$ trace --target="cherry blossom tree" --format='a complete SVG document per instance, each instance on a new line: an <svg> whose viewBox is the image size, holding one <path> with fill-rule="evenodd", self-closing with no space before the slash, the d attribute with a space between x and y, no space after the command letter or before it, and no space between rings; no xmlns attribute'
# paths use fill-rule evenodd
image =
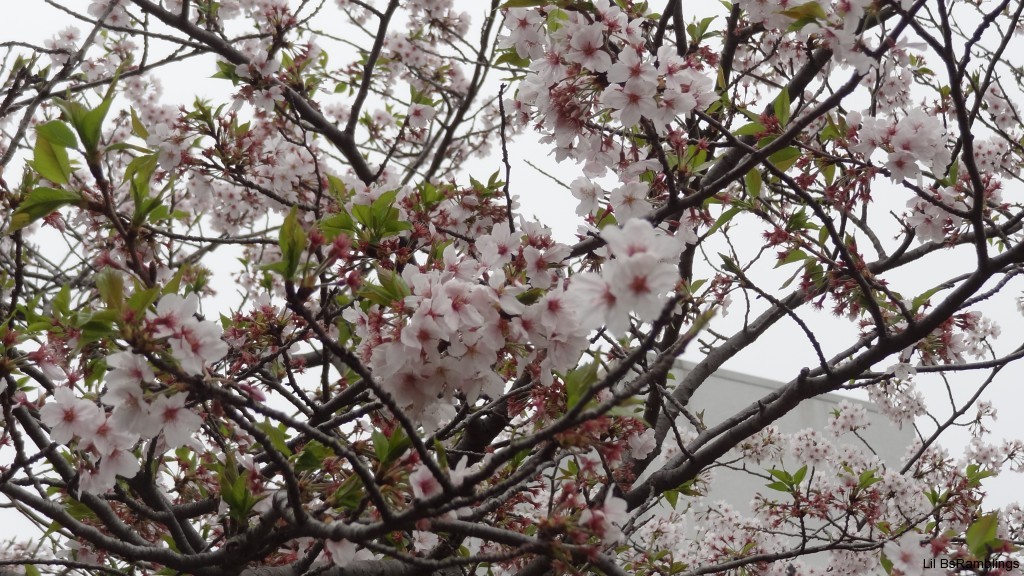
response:
<svg viewBox="0 0 1024 576"><path fill-rule="evenodd" d="M1017 300L1024 256L1024 203L1016 196L1024 155L1020 116L1021 0L742 0L702 3L583 0L463 2L449 0L49 0L31 3L74 22L35 41L4 41L0 93L0 196L4 209L0 245L1 495L45 535L0 552L0 566L36 573L286 576L305 574L806 574L911 574L964 570L987 574L1016 573L1024 510L986 505L983 479L1024 466L1024 444L990 436L995 407L982 396L1024 353L996 324L1020 322ZM721 422L705 422L692 396L718 368L769 339L788 326L789 381ZM869 422L860 404L840 403L827 429L783 434L773 423L813 397L858 389L917 438L901 462L884 463L856 437ZM764 480L749 514L705 498L715 473L730 467ZM215 75L222 97L169 100L161 85ZM576 212L525 216L526 191L578 200ZM972 436L965 454L949 454L940 438L964 426ZM532 169L521 147L559 161L557 174ZM825 335L812 326L828 312L846 319L845 329ZM925 387L949 391L946 404L925 403ZM697 363L678 378L672 368L684 352ZM548 225L568 223L576 238L560 238Z"/></svg>

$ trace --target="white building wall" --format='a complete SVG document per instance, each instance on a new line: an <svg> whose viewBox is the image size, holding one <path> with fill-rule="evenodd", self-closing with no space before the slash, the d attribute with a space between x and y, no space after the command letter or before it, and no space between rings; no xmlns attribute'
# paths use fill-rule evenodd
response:
<svg viewBox="0 0 1024 576"><path fill-rule="evenodd" d="M809 428L819 431L833 442L827 430L830 415L843 400L864 406L870 426L858 433L888 467L898 466L915 436L912 427L897 428L873 403L834 393L830 393L804 401L788 414L774 423L783 434L791 434ZM710 429L778 388L782 383L755 376L727 370L719 370L707 379L694 394L688 406L690 413L695 415L703 411L703 422ZM752 516L751 503L758 492L776 497L781 494L766 487L768 480L740 471L717 467L705 503L723 500L744 516ZM800 559L809 565L824 566L831 560L827 554L817 554ZM695 365L691 362L679 361L674 374L676 384ZM846 434L834 442L864 445L855 435ZM785 469L793 473L802 465L790 460L785 462ZM756 366L750 366L751 371L756 371ZM772 464L766 462L766 467L771 468ZM764 474L764 468L756 470Z"/></svg>
<svg viewBox="0 0 1024 576"><path fill-rule="evenodd" d="M829 393L804 401L789 413L774 423L784 435L810 428L826 434L830 415L842 400L862 405L868 414L870 427L858 433L888 466L897 466L915 436L909 425L900 430L883 415L873 403L834 393ZM728 370L718 370L701 385L691 398L688 408L693 415L703 411L703 421L706 426L713 427L780 387L782 383L759 377ZM749 512L749 500L754 493L764 488L765 481L742 474L730 475L718 473L711 494L727 501L742 512ZM678 368L674 373L677 383L695 365L690 361L678 361ZM864 444L851 434L846 434L837 442Z"/></svg>

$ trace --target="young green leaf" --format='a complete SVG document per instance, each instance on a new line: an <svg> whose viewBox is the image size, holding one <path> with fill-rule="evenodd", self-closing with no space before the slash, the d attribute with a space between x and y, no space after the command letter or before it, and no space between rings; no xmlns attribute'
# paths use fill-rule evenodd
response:
<svg viewBox="0 0 1024 576"><path fill-rule="evenodd" d="M66 148L74 148L79 144L73 132L65 123L58 120L54 120L40 125L36 127L37 136L43 138L54 144Z"/></svg>
<svg viewBox="0 0 1024 576"><path fill-rule="evenodd" d="M70 191L43 187L39 187L31 191L21 202L11 217L9 226L6 233L10 234L27 226L36 221L45 217L64 206L82 204L83 198L79 193Z"/></svg>
<svg viewBox="0 0 1024 576"><path fill-rule="evenodd" d="M773 108L775 115L778 120L780 125L784 126L788 124L790 117L790 113L791 103L788 89L783 88L773 103Z"/></svg>
<svg viewBox="0 0 1024 576"><path fill-rule="evenodd" d="M288 279L293 278L298 268L302 254L305 250L307 242L307 235L298 220L296 207L292 207L285 219L279 233L279 244L282 252L283 276Z"/></svg>
<svg viewBox="0 0 1024 576"><path fill-rule="evenodd" d="M64 184L68 183L72 169L66 148L40 135L36 140L33 151L32 167L44 178L57 184Z"/></svg>
<svg viewBox="0 0 1024 576"><path fill-rule="evenodd" d="M995 546L999 542L997 538L998 518L995 513L990 513L979 518L967 529L966 536L966 544L973 555L977 558L985 558Z"/></svg>

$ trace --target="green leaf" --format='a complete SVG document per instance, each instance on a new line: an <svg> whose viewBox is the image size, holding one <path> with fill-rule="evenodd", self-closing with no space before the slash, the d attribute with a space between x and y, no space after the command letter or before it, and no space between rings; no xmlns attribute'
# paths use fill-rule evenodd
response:
<svg viewBox="0 0 1024 576"><path fill-rule="evenodd" d="M597 379L597 363L593 362L581 367L570 371L564 378L567 397L566 405L568 409L572 408L579 402L583 395Z"/></svg>
<svg viewBox="0 0 1024 576"><path fill-rule="evenodd" d="M371 207L363 204L356 205L352 205L351 214L355 221L368 229L372 228L373 221Z"/></svg>
<svg viewBox="0 0 1024 576"><path fill-rule="evenodd" d="M153 152L148 148L124 142L117 142L105 147L105 152L124 151L126 150L143 154L149 154Z"/></svg>
<svg viewBox="0 0 1024 576"><path fill-rule="evenodd" d="M446 195L445 190L434 185L428 182L423 182L418 189L422 204L428 208L445 199Z"/></svg>
<svg viewBox="0 0 1024 576"><path fill-rule="evenodd" d="M673 508L675 508L678 500L679 493L675 490L670 490L663 492L666 499Z"/></svg>
<svg viewBox="0 0 1024 576"><path fill-rule="evenodd" d="M886 573L891 575L893 568L893 564L891 560L882 552L879 559L882 566Z"/></svg>
<svg viewBox="0 0 1024 576"><path fill-rule="evenodd" d="M72 171L71 165L66 148L43 137L37 137L33 151L32 167L44 178L57 184L66 184Z"/></svg>
<svg viewBox="0 0 1024 576"><path fill-rule="evenodd" d="M74 148L78 145L78 141L73 132L65 123L58 120L54 120L40 125L35 128L39 138L40 137L44 138L54 144L67 148Z"/></svg>
<svg viewBox="0 0 1024 576"><path fill-rule="evenodd" d="M36 221L45 217L64 206L80 204L83 200L80 194L69 191L44 187L40 187L31 191L21 202L11 217L10 224L7 231L8 234L21 229Z"/></svg>
<svg viewBox="0 0 1024 576"><path fill-rule="evenodd" d="M726 272L733 273L741 272L741 269L737 265L734 259L730 256L723 253L718 254L722 261L722 267Z"/></svg>
<svg viewBox="0 0 1024 576"><path fill-rule="evenodd" d="M302 449L299 453L294 467L297 473L322 469L324 460L329 456L331 452L329 448L316 441L309 441Z"/></svg>
<svg viewBox="0 0 1024 576"><path fill-rule="evenodd" d="M824 164L821 168L822 175L824 176L826 184L830 186L833 184L835 177L836 165L830 162Z"/></svg>
<svg viewBox="0 0 1024 576"><path fill-rule="evenodd" d="M807 259L809 255L798 249L793 249L782 259L777 262L775 268L777 268L792 263L801 261Z"/></svg>
<svg viewBox="0 0 1024 576"><path fill-rule="evenodd" d="M516 296L516 299L521 303L528 306L537 302L545 294L544 290L537 288L529 288Z"/></svg>
<svg viewBox="0 0 1024 576"><path fill-rule="evenodd" d="M134 205L133 222L137 224L142 222L160 203L153 201L149 201L150 181L158 165L158 154L148 154L133 159L126 168L124 180L129 182Z"/></svg>
<svg viewBox="0 0 1024 576"><path fill-rule="evenodd" d="M97 519L95 512L83 503L74 499L68 499L64 504L64 511L76 520L93 520Z"/></svg>
<svg viewBox="0 0 1024 576"><path fill-rule="evenodd" d="M823 20L827 19L827 15L821 6L814 0L780 12L782 14L790 18L797 20L808 18L819 20Z"/></svg>
<svg viewBox="0 0 1024 576"><path fill-rule="evenodd" d="M169 207L158 202L157 201L156 205L151 207L147 206L147 220L152 223L158 223L171 218L172 214Z"/></svg>
<svg viewBox="0 0 1024 576"><path fill-rule="evenodd" d="M776 167L783 172L789 169L801 155L801 151L797 148L792 146L788 146L772 154L768 159Z"/></svg>
<svg viewBox="0 0 1024 576"><path fill-rule="evenodd" d="M141 289L138 285L135 290L127 300L126 303L131 310L135 312L136 316L144 316L144 314L157 299L160 293L158 288Z"/></svg>
<svg viewBox="0 0 1024 576"><path fill-rule="evenodd" d="M392 434L388 440L388 450L384 460L385 463L390 463L396 460L404 454L413 443L402 427L396 427Z"/></svg>
<svg viewBox="0 0 1024 576"><path fill-rule="evenodd" d="M137 114L134 108L130 108L131 115L132 133L143 139L147 139L149 135L148 131Z"/></svg>
<svg viewBox="0 0 1024 576"><path fill-rule="evenodd" d="M530 454L530 449L523 449L516 453L511 460L509 464L510 469L514 470L518 468L522 463Z"/></svg>
<svg viewBox="0 0 1024 576"><path fill-rule="evenodd" d="M340 204L344 204L352 194L352 191L348 189L341 179L332 175L327 175L328 186L329 190L338 202Z"/></svg>
<svg viewBox="0 0 1024 576"><path fill-rule="evenodd" d="M119 319L119 313L115 310L102 310L91 313L80 313L75 316L73 325L81 331L77 349L81 350L85 345L115 336L114 327L114 323Z"/></svg>
<svg viewBox="0 0 1024 576"><path fill-rule="evenodd" d="M970 486L975 487L980 486L982 480L986 478L996 476L997 472L982 469L978 464L971 464L967 466L965 474Z"/></svg>
<svg viewBox="0 0 1024 576"><path fill-rule="evenodd" d="M814 18L801 18L796 20L791 24L787 27L787 31L792 32L801 30L809 24L815 24L819 21Z"/></svg>
<svg viewBox="0 0 1024 576"><path fill-rule="evenodd" d="M320 222L319 227L327 242L333 242L340 234L344 233L351 234L355 232L355 223L351 215L343 210L325 217Z"/></svg>
<svg viewBox="0 0 1024 576"><path fill-rule="evenodd" d="M363 497L363 486L362 482L358 476L354 474L344 480L331 498L331 504L337 509L349 510L354 509L358 506Z"/></svg>
<svg viewBox="0 0 1024 576"><path fill-rule="evenodd" d="M181 286L181 282L187 268L185 267L179 267L170 280L166 282L162 289L162 295L173 294L179 293Z"/></svg>
<svg viewBox="0 0 1024 576"><path fill-rule="evenodd" d="M711 235L731 220L731 219L742 211L741 207L737 206L734 206L723 212L709 230L707 235Z"/></svg>
<svg viewBox="0 0 1024 576"><path fill-rule="evenodd" d="M791 491L790 486L780 481L776 481L765 485L769 488L777 491L789 493Z"/></svg>
<svg viewBox="0 0 1024 576"><path fill-rule="evenodd" d="M381 194L378 198L373 201L371 205L371 214L377 218L384 218L387 216L397 197L398 190L391 190Z"/></svg>
<svg viewBox="0 0 1024 576"><path fill-rule="evenodd" d="M863 490L876 483L880 482L881 478L876 475L875 470L867 470L861 473L858 478L858 489Z"/></svg>
<svg viewBox="0 0 1024 576"><path fill-rule="evenodd" d="M955 161L951 162L947 177L950 186L955 185L958 179L959 161Z"/></svg>
<svg viewBox="0 0 1024 576"><path fill-rule="evenodd" d="M87 112L82 119L79 129L79 134L88 154L94 154L98 149L100 139L102 135L102 124L115 96L115 87L120 71L118 71L110 83L102 101L96 108Z"/></svg>
<svg viewBox="0 0 1024 576"><path fill-rule="evenodd" d="M230 517L240 524L246 524L249 513L257 501L248 489L247 480L244 475L238 477L237 472L233 475L222 474L220 479L221 499L228 505ZM225 466L225 473L229 467L229 466ZM229 469L235 469L232 464Z"/></svg>
<svg viewBox="0 0 1024 576"><path fill-rule="evenodd" d="M530 59L520 57L514 48L503 50L500 55L495 61L496 66L504 64L514 68L527 68L530 64Z"/></svg>
<svg viewBox="0 0 1024 576"><path fill-rule="evenodd" d="M679 486L677 489L681 494L688 496L701 496L704 494L695 487L695 480L688 480Z"/></svg>
<svg viewBox="0 0 1024 576"><path fill-rule="evenodd" d="M411 229L410 223L399 220L400 211L393 207L399 190L392 190L382 194L370 205L353 205L351 211L353 219L364 227L364 231L360 231L358 235L360 239L375 243L384 237L393 236L405 230Z"/></svg>
<svg viewBox="0 0 1024 576"><path fill-rule="evenodd" d="M399 274L382 268L377 268L377 274L380 284L365 283L359 294L361 298L365 298L372 302L384 307L391 306L394 302L402 300L411 294L410 290Z"/></svg>
<svg viewBox="0 0 1024 576"><path fill-rule="evenodd" d="M256 424L257 428L261 430L267 436L275 450L287 457L291 456L292 452L287 445L288 437L283 424L276 426L271 423L269 419Z"/></svg>
<svg viewBox="0 0 1024 576"><path fill-rule="evenodd" d="M790 113L791 103L787 87L783 88L773 103L773 108L775 115L781 126L785 126L788 122L790 118Z"/></svg>
<svg viewBox="0 0 1024 576"><path fill-rule="evenodd" d="M696 293L707 281L706 279L698 279L694 280L684 287L687 292L692 295ZM669 377L674 377L670 372Z"/></svg>
<svg viewBox="0 0 1024 576"><path fill-rule="evenodd" d="M75 129L90 161L95 161L99 150L99 144L102 134L102 124L114 98L117 75L110 83L102 101L95 109L90 109L78 102L59 99L54 99L54 103L63 111L67 119Z"/></svg>
<svg viewBox="0 0 1024 576"><path fill-rule="evenodd" d="M941 290L949 288L949 286L944 285L940 285L926 291L913 299L911 306L911 312L917 312L922 305L929 301L932 296Z"/></svg>
<svg viewBox="0 0 1024 576"><path fill-rule="evenodd" d="M51 309L54 315L60 318L68 316L70 309L71 298L70 287L69 285L63 285L60 290L54 297L51 303Z"/></svg>
<svg viewBox="0 0 1024 576"><path fill-rule="evenodd" d="M305 250L307 241L307 235L298 221L296 207L292 207L285 219L279 233L279 244L282 252L283 276L288 279L293 278L297 270L302 254Z"/></svg>
<svg viewBox="0 0 1024 576"><path fill-rule="evenodd" d="M819 225L810 222L804 209L801 209L790 215L791 216L787 219L786 230L791 231L795 231L813 229L818 229Z"/></svg>
<svg viewBox="0 0 1024 576"><path fill-rule="evenodd" d="M742 108L738 108L737 110L753 122L758 123L760 122L760 116L759 114L744 107Z"/></svg>
<svg viewBox="0 0 1024 576"><path fill-rule="evenodd" d="M383 464L389 451L389 445L388 438L383 433L378 430L374 430L372 433L371 438L375 454L379 462Z"/></svg>
<svg viewBox="0 0 1024 576"><path fill-rule="evenodd" d="M793 477L793 485L799 485L806 476L808 468L806 464L794 473Z"/></svg>
<svg viewBox="0 0 1024 576"><path fill-rule="evenodd" d="M449 462L446 449L443 443L435 437L433 446L437 455L437 463L442 470L449 468Z"/></svg>
<svg viewBox="0 0 1024 576"><path fill-rule="evenodd" d="M744 180L747 192L751 197L755 198L759 197L762 189L763 183L761 174L759 170L755 168L750 170L745 177Z"/></svg>
<svg viewBox="0 0 1024 576"><path fill-rule="evenodd" d="M115 310L120 310L124 303L124 278L120 272L108 267L102 270L96 277L96 287L100 294L100 298L108 308Z"/></svg>
<svg viewBox="0 0 1024 576"><path fill-rule="evenodd" d="M836 139L842 136L842 132L837 124L832 120L831 116L826 116L827 123L819 133L819 139L823 142Z"/></svg>
<svg viewBox="0 0 1024 576"><path fill-rule="evenodd" d="M999 542L997 538L998 518L994 512L983 516L978 519L967 529L966 536L966 544L973 555L977 558L982 558L987 557L994 545Z"/></svg>
<svg viewBox="0 0 1024 576"><path fill-rule="evenodd" d="M733 132L733 135L738 136L753 135L760 134L766 131L766 127L759 122L752 122L742 126Z"/></svg>

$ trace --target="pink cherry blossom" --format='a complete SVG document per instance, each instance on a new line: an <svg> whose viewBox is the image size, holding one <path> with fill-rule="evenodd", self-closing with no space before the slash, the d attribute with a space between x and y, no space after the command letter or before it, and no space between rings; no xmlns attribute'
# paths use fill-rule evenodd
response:
<svg viewBox="0 0 1024 576"><path fill-rule="evenodd" d="M514 47L517 53L521 58L540 59L543 54L543 30L544 18L537 10L521 8L512 8L506 13L503 26L509 30L508 35L499 38L499 46L506 47Z"/></svg>
<svg viewBox="0 0 1024 576"><path fill-rule="evenodd" d="M138 387L145 383L151 382L155 379L155 375L151 367L144 357L122 350L111 355L107 359L107 366L114 368L106 375L107 386L116 387Z"/></svg>
<svg viewBox="0 0 1024 576"><path fill-rule="evenodd" d="M87 447L95 448L100 454L105 454L118 449L127 449L132 447L138 439L138 435L117 427L117 422L111 417L107 417L89 434L83 437L83 443Z"/></svg>
<svg viewBox="0 0 1024 576"><path fill-rule="evenodd" d="M641 219L630 219L620 226L608 226L602 229L601 236L607 243L612 255L619 259L623 259L643 254L649 254L659 260L673 261L677 258L682 246L673 238L652 226L648 221Z"/></svg>
<svg viewBox="0 0 1024 576"><path fill-rule="evenodd" d="M618 117L624 127L629 128L637 125L643 116L650 118L658 117L658 108L654 96L657 90L657 83L638 77L632 77L623 86L613 85L609 87L602 93L601 100L602 105L617 111Z"/></svg>
<svg viewBox="0 0 1024 576"><path fill-rule="evenodd" d="M328 539L324 541L324 548L333 564L340 567L347 567L353 562L359 560L365 560L374 557L365 549L359 547L356 543L345 540L334 540Z"/></svg>
<svg viewBox="0 0 1024 576"><path fill-rule="evenodd" d="M607 74L607 81L614 84L627 82L631 79L638 79L647 84L657 84L657 71L653 65L647 62L641 57L640 52L630 47L623 50L618 56L618 60L612 65Z"/></svg>
<svg viewBox="0 0 1024 576"><path fill-rule="evenodd" d="M618 544L623 542L625 536L622 530L629 518L626 501L609 494L603 505L586 509L582 513L579 519L579 524L595 533L605 544Z"/></svg>
<svg viewBox="0 0 1024 576"><path fill-rule="evenodd" d="M416 468L409 476L409 482L415 497L419 499L424 499L432 497L442 492L442 487L440 483L427 466L420 464Z"/></svg>
<svg viewBox="0 0 1024 576"><path fill-rule="evenodd" d="M93 403L78 397L70 387L59 387L54 390L53 401L46 404L39 411L42 422L50 428L50 435L52 440L60 444L67 444L74 436L86 440L100 425L104 419L102 411Z"/></svg>
<svg viewBox="0 0 1024 576"><path fill-rule="evenodd" d="M634 435L629 438L628 443L632 457L638 459L643 459L647 457L656 446L655 430L648 428L641 433Z"/></svg>
<svg viewBox="0 0 1024 576"><path fill-rule="evenodd" d="M575 62L594 72L600 73L607 72L611 67L612 63L610 55L604 48L604 32L602 26L597 23L575 29L572 33L570 43L570 49L565 57L570 61Z"/></svg>
<svg viewBox="0 0 1024 576"><path fill-rule="evenodd" d="M593 213L597 208L599 202L604 195L604 192L601 187L586 178L582 177L573 181L570 186L572 195L580 201L576 211L576 215L583 216Z"/></svg>
<svg viewBox="0 0 1024 576"><path fill-rule="evenodd" d="M138 458L128 449L115 447L109 451L103 452L98 465L95 469L82 471L79 487L82 492L97 494L103 494L113 488L116 481L116 477L131 478L140 470L141 466Z"/></svg>
<svg viewBox="0 0 1024 576"><path fill-rule="evenodd" d="M229 347L221 338L222 331L219 326L211 322L199 322L190 318L169 341L174 356L180 363L183 370L188 373L196 375L202 374L204 365L220 359L228 352Z"/></svg>
<svg viewBox="0 0 1024 576"><path fill-rule="evenodd" d="M603 325L614 335L624 335L629 327L629 316L630 310L616 294L616 289L602 274L588 273L574 275L570 288L577 306L582 325L588 328L597 328Z"/></svg>
<svg viewBox="0 0 1024 576"><path fill-rule="evenodd" d="M221 338L222 330L220 326L212 322L199 320L194 317L199 305L198 297L193 293L184 299L176 294L169 294L162 297L157 306L156 314L149 313L148 322L157 338L167 337L172 353L185 372L195 375L202 374L205 365L220 359L228 352L229 347Z"/></svg>
<svg viewBox="0 0 1024 576"><path fill-rule="evenodd" d="M168 396L161 396L151 403L151 410L154 425L159 427L162 432L168 448L174 448L187 444L199 429L202 423L201 417L186 406L187 394L175 394Z"/></svg>
<svg viewBox="0 0 1024 576"><path fill-rule="evenodd" d="M610 197L610 202L617 220L623 223L632 218L640 217L649 213L652 207L651 203L646 199L649 188L646 183L638 182L630 182L612 190Z"/></svg>
<svg viewBox="0 0 1024 576"><path fill-rule="evenodd" d="M900 537L898 541L888 541L883 548L883 552L892 564L894 570L898 570L901 575L908 576L922 574L924 570L924 560L928 557L919 537L911 532Z"/></svg>
<svg viewBox="0 0 1024 576"><path fill-rule="evenodd" d="M675 266L659 261L650 255L639 255L625 260L615 260L607 264L605 273L616 297L620 301L619 305L636 312L642 320L654 320L660 312L669 292L673 290L679 279L678 272Z"/></svg>
<svg viewBox="0 0 1024 576"><path fill-rule="evenodd" d="M433 107L421 104L411 104L407 117L410 128L420 129L426 128L435 115L435 111Z"/></svg>
<svg viewBox="0 0 1024 576"><path fill-rule="evenodd" d="M177 334L185 323L192 319L199 307L199 298L195 293L191 293L184 298L176 294L168 294L162 297L158 303L156 313L150 313L147 318L155 328L154 335L159 338Z"/></svg>

